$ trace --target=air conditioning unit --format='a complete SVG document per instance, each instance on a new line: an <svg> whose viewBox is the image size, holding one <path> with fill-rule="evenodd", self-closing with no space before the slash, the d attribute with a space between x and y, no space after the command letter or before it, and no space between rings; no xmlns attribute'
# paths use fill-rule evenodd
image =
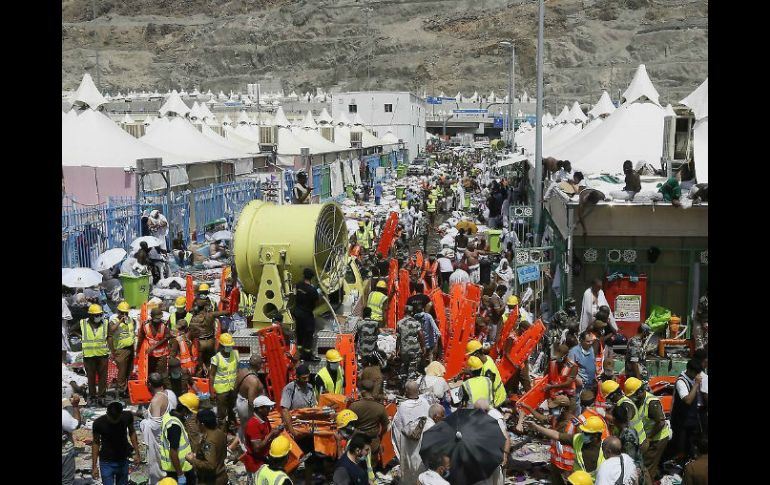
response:
<svg viewBox="0 0 770 485"><path fill-rule="evenodd" d="M277 127L273 126L259 126L259 135L260 145L273 145L277 144Z"/></svg>
<svg viewBox="0 0 770 485"><path fill-rule="evenodd" d="M362 132L351 132L350 135L351 147L354 148L362 148Z"/></svg>
<svg viewBox="0 0 770 485"><path fill-rule="evenodd" d="M694 116L690 110L686 108L675 108L675 116L666 116L664 119L663 142L663 151L661 159L661 165L664 171L673 171L678 170L681 165L692 160L693 150L693 134Z"/></svg>
<svg viewBox="0 0 770 485"><path fill-rule="evenodd" d="M331 142L334 142L334 128L332 127L320 127L320 133L322 137Z"/></svg>
<svg viewBox="0 0 770 485"><path fill-rule="evenodd" d="M162 158L146 158L142 159L136 159L137 171L142 172L146 172L157 171L161 169L162 165Z"/></svg>

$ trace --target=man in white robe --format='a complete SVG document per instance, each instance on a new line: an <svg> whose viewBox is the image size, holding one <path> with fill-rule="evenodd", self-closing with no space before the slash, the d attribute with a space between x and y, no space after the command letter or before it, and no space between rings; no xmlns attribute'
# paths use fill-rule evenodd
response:
<svg viewBox="0 0 770 485"><path fill-rule="evenodd" d="M595 279L590 287L583 294L579 331L583 332L593 324L596 313L601 305L609 307L609 304L602 289L602 281L599 279ZM608 324L617 332L618 328L614 316L612 312L610 312Z"/></svg>
<svg viewBox="0 0 770 485"><path fill-rule="evenodd" d="M428 419L430 405L424 397L420 396L418 383L414 381L408 381L405 387L406 400L399 405L393 420L392 437L395 453L400 461L401 483L408 484L417 483L419 474L425 471L419 452L422 438L422 433Z"/></svg>

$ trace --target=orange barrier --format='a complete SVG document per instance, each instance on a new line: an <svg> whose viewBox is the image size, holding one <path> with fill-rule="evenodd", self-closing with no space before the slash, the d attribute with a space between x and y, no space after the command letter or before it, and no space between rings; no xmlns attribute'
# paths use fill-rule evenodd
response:
<svg viewBox="0 0 770 485"><path fill-rule="evenodd" d="M334 432L329 430L314 430L313 432L314 452L322 454L332 458L336 460L338 457L337 439Z"/></svg>
<svg viewBox="0 0 770 485"><path fill-rule="evenodd" d="M382 458L382 465L385 466L395 457L395 453L391 436L391 429L388 429L384 435L380 443ZM397 411L397 407L395 403L390 403L385 406L386 412L391 419Z"/></svg>
<svg viewBox="0 0 770 485"><path fill-rule="evenodd" d="M148 319L148 313L147 302L143 302L140 310L140 314L139 325L143 325Z"/></svg>
<svg viewBox="0 0 770 485"><path fill-rule="evenodd" d="M397 309L399 305L399 298L398 291L394 291L389 298L388 308L387 313L387 327L393 330L397 329L396 328L397 316Z"/></svg>
<svg viewBox="0 0 770 485"><path fill-rule="evenodd" d="M450 320L451 326L454 327L460 319L460 306L461 302L464 297L465 289L465 284L456 284L451 287L450 292L450 300L449 304Z"/></svg>
<svg viewBox="0 0 770 485"><path fill-rule="evenodd" d="M188 274L186 277L186 303L185 307L188 312L192 310L194 297L195 297L194 290L194 284L192 275Z"/></svg>
<svg viewBox="0 0 770 485"><path fill-rule="evenodd" d="M447 319L446 310L444 303L444 295L440 288L435 288L430 292L430 296L436 316L437 323L442 337L442 348L446 348L448 337Z"/></svg>
<svg viewBox="0 0 770 485"><path fill-rule="evenodd" d="M545 333L545 327L539 318L533 326L528 329L519 336L511 347L507 354L503 355L497 365L502 381L504 384L517 372L517 368L527 364L527 360L539 341Z"/></svg>
<svg viewBox="0 0 770 485"><path fill-rule="evenodd" d="M270 326L257 331L260 346L262 350L263 366L266 378L266 390L269 397L274 401L278 402L281 396L282 390L288 382L289 377L290 361L286 354L288 350L285 343L281 329L275 326Z"/></svg>
<svg viewBox="0 0 770 485"><path fill-rule="evenodd" d="M342 357L342 368L344 373L345 383L345 395L352 398L356 397L358 393L357 388L357 365L354 338L354 334L337 334L335 348L339 351Z"/></svg>
<svg viewBox="0 0 770 485"><path fill-rule="evenodd" d="M129 397L132 404L145 404L149 403L152 397L146 383L148 378L148 355L146 351L148 347L148 342L145 338L137 354L135 361L137 369L137 374L136 379L128 380L128 387Z"/></svg>
<svg viewBox="0 0 770 485"><path fill-rule="evenodd" d="M526 414L530 414L528 410L520 406L521 403L525 403L533 409L537 409L543 401L545 401L547 397L547 393L544 389L548 382L547 376L536 380L535 381L532 388L522 396L517 402L517 408Z"/></svg>
<svg viewBox="0 0 770 485"><path fill-rule="evenodd" d="M381 258L386 258L394 241L399 217L397 212L391 212L383 228L376 250L376 254Z"/></svg>
<svg viewBox="0 0 770 485"><path fill-rule="evenodd" d="M240 296L240 290L238 287L234 287L229 295L230 299L228 312L231 314L238 312L239 308Z"/></svg>
<svg viewBox="0 0 770 485"><path fill-rule="evenodd" d="M406 302L410 295L410 280L409 271L405 269L401 269L399 272L398 283L399 303L397 309L397 320L404 318Z"/></svg>
<svg viewBox="0 0 770 485"><path fill-rule="evenodd" d="M503 353L505 343L508 337L515 328L518 321L519 313L519 308L517 304L509 315L505 322L499 335L498 341L494 344L490 350L490 356L496 361Z"/></svg>
<svg viewBox="0 0 770 485"><path fill-rule="evenodd" d="M472 339L475 325L476 310L473 301L468 299L463 299L460 306L460 316L459 321L453 321L453 331L448 343L444 363L446 370L445 378L448 380L454 378L461 371L465 364L466 359L465 350L467 342Z"/></svg>
<svg viewBox="0 0 770 485"><path fill-rule="evenodd" d="M399 272L398 262L395 258L391 258L389 264L388 287L388 297L397 289L398 281L398 270Z"/></svg>

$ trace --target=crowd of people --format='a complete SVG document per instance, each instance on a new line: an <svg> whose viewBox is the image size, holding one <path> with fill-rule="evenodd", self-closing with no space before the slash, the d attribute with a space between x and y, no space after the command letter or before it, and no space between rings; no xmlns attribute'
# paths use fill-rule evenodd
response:
<svg viewBox="0 0 770 485"><path fill-rule="evenodd" d="M183 296L176 300L165 318L162 308L153 308L143 323L130 316L128 304L122 301L108 318L100 305L92 302L74 330L82 340L88 404L106 406L106 414L93 422L92 477L110 485L128 483L129 460L148 463L150 484L228 484L228 461L240 460L246 468L248 483L284 485L294 482L286 468L295 445L308 457L303 461L304 483L373 484L386 472L403 484L443 485L453 483L452 472L465 465L446 452L421 453L424 434L441 429L448 417L464 408L482 413L499 425L502 457L479 484L503 484L507 477L524 474L511 460L512 452L530 440L550 444L547 477L552 484L594 485L654 485L674 467L688 485L707 483L708 415L707 347L698 349L676 381L670 418L666 417L660 397L653 394L645 367L649 327L643 324L623 349L618 349L618 328L598 280L585 292L579 313L574 299L567 298L563 309L551 315L543 314L542 295L515 291L512 250L525 242L513 231L504 231L498 252L477 227L511 228L507 207L527 197L521 181L494 175L489 153L459 155L451 151L438 153L444 172L417 180L393 205L400 217L388 259L375 256L375 248L384 231L384 222L366 213L350 240L350 250L371 280L371 289L353 331L358 372L355 400L349 388L345 408L334 415L337 456L316 454L313 434L297 428L291 412L319 406L323 394L346 394L343 357L336 348L325 352L322 366L313 344L317 327L313 312L320 298L315 274L309 268L295 284L296 296L291 313L297 329L290 337L298 348L292 362L295 376L272 401L263 382L261 355L252 354L243 368L232 337L218 322L223 315L208 297L208 285L199 286L190 312ZM462 370L447 377L448 353L430 292L437 288L448 295L454 285L477 284L483 288L472 334L466 342ZM499 367L510 349L540 323L546 326L538 350L546 359L542 380L529 374L534 353L503 380ZM78 393L62 403L62 483L74 483L72 432L84 422L79 410ZM125 409L127 381L138 352L146 352L150 404L133 413ZM395 304L389 296L389 265L392 257L409 273L409 297ZM117 398L106 402L107 358L118 363ZM305 203L311 190L305 177L295 188L297 203ZM465 226L449 233L444 222L460 211ZM623 375L614 375L614 348L625 355ZM522 398L543 381L541 401L530 403ZM389 306L401 304L404 317L389 325ZM373 182L375 205L384 202L382 181ZM193 391L199 377L209 378L210 390ZM134 419L138 419L146 456L141 456ZM396 459L385 462L386 449L392 446ZM230 277L224 300L238 283ZM385 407L390 402L398 403L392 418ZM268 417L275 410L280 416L280 426ZM384 348L383 340L395 342L393 349Z"/></svg>

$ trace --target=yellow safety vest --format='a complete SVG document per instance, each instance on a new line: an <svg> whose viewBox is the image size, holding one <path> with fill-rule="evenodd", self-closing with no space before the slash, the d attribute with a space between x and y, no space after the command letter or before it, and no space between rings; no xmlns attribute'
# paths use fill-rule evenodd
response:
<svg viewBox="0 0 770 485"><path fill-rule="evenodd" d="M109 349L107 344L108 326L108 322L104 320L95 331L87 319L80 320L82 348L84 357L100 357L109 355Z"/></svg>
<svg viewBox="0 0 770 485"><path fill-rule="evenodd" d="M645 401L640 409L640 412L645 432L650 441L659 441L671 437L672 434L669 422L665 420L665 425L655 436L649 436L656 422L649 418L649 404L653 401L659 401L659 398L652 394L647 392L645 397Z"/></svg>
<svg viewBox="0 0 770 485"><path fill-rule="evenodd" d="M178 452L178 456L183 472L191 471L192 465L186 459L187 454L191 452L191 447L188 435L181 420L168 413L162 416L161 429L160 463L162 471L176 471L170 459L170 443L168 437L168 430L171 425L177 425L181 430Z"/></svg>
<svg viewBox="0 0 770 485"><path fill-rule="evenodd" d="M281 470L277 471L271 469L267 464L263 464L257 471L255 481L255 485L276 485L284 483L283 481L288 480L289 483L292 483L287 474Z"/></svg>
<svg viewBox="0 0 770 485"><path fill-rule="evenodd" d="M436 204L435 199L432 199L432 198L428 200L427 205L427 210L429 213L436 212Z"/></svg>
<svg viewBox="0 0 770 485"><path fill-rule="evenodd" d="M176 327L177 315L176 313L172 313L170 316L170 322L173 328L175 328ZM189 312L187 312L184 318L184 320L186 320L188 324L190 323L193 315Z"/></svg>
<svg viewBox="0 0 770 485"><path fill-rule="evenodd" d="M317 374L322 380L327 393L338 394L344 394L344 374L341 365L338 369L336 382L333 382L330 374L327 368L323 367ZM320 394L319 389L315 389L316 398L318 398Z"/></svg>
<svg viewBox="0 0 770 485"><path fill-rule="evenodd" d="M362 232L360 228L356 233L357 239L362 248L367 249L369 249L370 246L369 241L369 234L365 227L364 227Z"/></svg>
<svg viewBox="0 0 770 485"><path fill-rule="evenodd" d="M482 375L482 376L473 377L464 381L462 385L466 393L469 397L468 402L469 407L472 407L480 399L486 399L491 402L493 401L494 392L492 383L490 379Z"/></svg>
<svg viewBox="0 0 770 485"><path fill-rule="evenodd" d="M118 332L118 337L114 344L116 349L133 348L136 336L135 331L136 325L134 320L130 317L128 317L128 321L119 323Z"/></svg>
<svg viewBox="0 0 770 485"><path fill-rule="evenodd" d="M573 465L573 471L585 471L589 473L594 480L597 474L598 469L605 460L602 449L600 444L599 452L596 467L593 471L589 472L585 469L585 465L582 453L582 447L584 443L584 437L583 433L578 433L573 436L573 447L575 454L575 459Z"/></svg>
<svg viewBox="0 0 770 485"><path fill-rule="evenodd" d="M367 303L367 307L371 309L371 319L374 320L382 321L384 312L383 312L385 300L387 299L387 295L378 291L372 291L369 295Z"/></svg>
<svg viewBox="0 0 770 485"><path fill-rule="evenodd" d="M407 209L408 207L408 201L405 199L401 201L401 208L403 209Z"/></svg>
<svg viewBox="0 0 770 485"><path fill-rule="evenodd" d="M244 316L252 316L255 304L255 300L253 295L248 294L244 291L240 291L240 295L239 312Z"/></svg>
<svg viewBox="0 0 770 485"><path fill-rule="evenodd" d="M497 407L501 405L506 399L506 392L498 369L492 358L487 357L487 361L483 363L482 371L485 375L488 371L494 374L493 384L494 396L494 406Z"/></svg>
<svg viewBox="0 0 770 485"><path fill-rule="evenodd" d="M630 418L629 424L636 432L639 438L639 444L643 443L646 439L646 434L640 411L632 400L625 396L624 396L617 402L616 406L621 406L624 402L628 402L632 405L635 412L634 416Z"/></svg>
<svg viewBox="0 0 770 485"><path fill-rule="evenodd" d="M239 355L237 350L233 350L230 355L230 359L225 359L219 351L212 359L211 364L217 366L216 374L214 378L214 389L216 393L223 393L234 390L236 378Z"/></svg>

